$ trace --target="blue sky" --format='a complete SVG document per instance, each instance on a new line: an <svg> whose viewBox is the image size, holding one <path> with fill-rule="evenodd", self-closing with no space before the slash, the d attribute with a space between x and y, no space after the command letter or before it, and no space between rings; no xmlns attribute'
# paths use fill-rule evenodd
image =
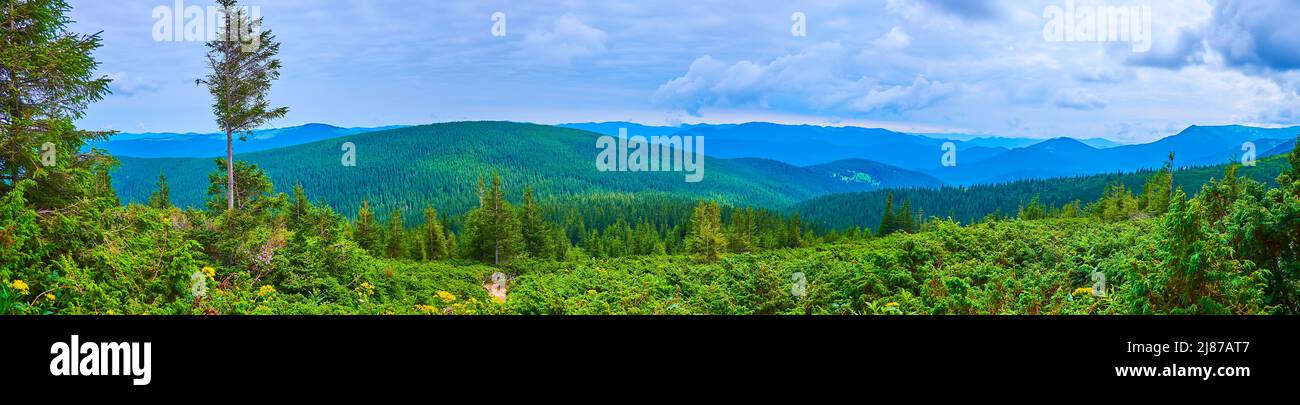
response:
<svg viewBox="0 0 1300 405"><path fill-rule="evenodd" d="M259 6L267 25L282 41L283 76L273 89L272 102L290 107L290 115L270 125L279 127L318 122L349 127L473 120L506 120L551 123L627 120L646 124L768 122L871 126L917 132L952 132L1033 137L1100 137L1135 143L1170 135L1189 125L1244 124L1266 126L1295 125L1300 117L1300 5L1290 0L1024 1L932 0L709 1L303 0L247 0L244 5ZM71 0L74 31L103 32L104 46L97 53L102 73L115 78L114 94L94 105L79 124L85 128L140 132L215 132L208 94L193 81L204 75L202 42L155 42L155 7L175 8L175 0ZM1056 42L1045 39L1048 7L1080 6L1151 6L1151 50L1137 53L1130 42ZM506 36L492 36L494 12L506 15ZM793 13L806 16L806 36L792 36ZM210 6L212 2L189 0L182 5Z"/></svg>

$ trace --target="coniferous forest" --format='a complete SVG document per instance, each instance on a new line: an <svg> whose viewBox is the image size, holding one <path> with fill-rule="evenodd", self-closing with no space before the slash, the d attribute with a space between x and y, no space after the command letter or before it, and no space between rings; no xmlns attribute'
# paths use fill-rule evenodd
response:
<svg viewBox="0 0 1300 405"><path fill-rule="evenodd" d="M87 107L109 94L109 79L97 73L100 35L71 32L63 0L7 1L0 9L0 301L0 314L392 314L427 315L748 314L923 315L958 314L1300 314L1300 149L1249 165L1178 167L1176 155L1160 170L958 187L877 189L803 169L759 161L710 160L706 186L687 186L678 174L599 178L583 151L553 159L546 167L524 156L528 150L590 151L594 133L504 122L451 123L358 135L356 139L387 139L392 149L446 158L418 168L390 167L403 159L375 162L347 180L322 173L339 170L337 142L308 143L297 156L274 151L238 155L240 137L287 114L266 95L280 74L279 43L270 30L261 32L259 52L244 52L236 42L210 42L201 83L212 95L214 118L234 149L225 158L137 162L85 147L114 134L75 128ZM150 177L148 190L135 187L119 196L123 173ZM534 137L494 139L492 133L535 133Z"/></svg>

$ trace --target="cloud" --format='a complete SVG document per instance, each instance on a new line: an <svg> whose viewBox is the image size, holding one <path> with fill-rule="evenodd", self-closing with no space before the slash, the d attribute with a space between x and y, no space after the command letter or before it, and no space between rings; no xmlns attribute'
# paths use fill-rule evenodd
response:
<svg viewBox="0 0 1300 405"><path fill-rule="evenodd" d="M1000 19L1004 12L997 2L992 0L888 0L886 4L887 10L915 22L924 22L939 18L956 19L968 21L984 21Z"/></svg>
<svg viewBox="0 0 1300 405"><path fill-rule="evenodd" d="M1250 72L1285 71L1300 69L1300 27L1293 22L1300 21L1300 8L1293 3L1282 1L1259 1L1223 0L1216 4L1208 19L1202 25L1181 29L1162 43L1168 44L1147 54L1135 54L1129 57L1129 62L1133 64L1174 69L1190 65L1216 63Z"/></svg>
<svg viewBox="0 0 1300 405"><path fill-rule="evenodd" d="M860 75L861 70L851 62L853 53L838 43L822 43L810 47L805 51L781 56L766 64L743 60L728 64L707 55L693 61L686 73L659 86L653 100L656 105L695 116L701 116L700 110L706 107L727 107L749 105L782 110L856 115L869 114L897 114L927 108L955 94L959 88L955 84L931 80L921 75L912 75L913 81L899 84L882 83L880 78Z"/></svg>
<svg viewBox="0 0 1300 405"><path fill-rule="evenodd" d="M1300 69L1300 26L1295 23L1300 20L1300 9L1294 2L1278 1L1262 1L1224 0L1216 5L1210 24L1205 30L1205 42L1209 48L1220 54L1228 65L1252 68L1262 68L1281 71Z"/></svg>
<svg viewBox="0 0 1300 405"><path fill-rule="evenodd" d="M1105 101L1085 90L1080 88L1073 88L1059 92L1053 101L1057 107L1086 111L1103 109L1108 105Z"/></svg>
<svg viewBox="0 0 1300 405"><path fill-rule="evenodd" d="M903 49L910 45L911 39L907 33L899 27L895 26L887 33L873 41L873 46L878 49L895 51Z"/></svg>
<svg viewBox="0 0 1300 405"><path fill-rule="evenodd" d="M111 80L109 87L111 94L130 97L135 95L151 93L160 90L162 86L161 82L140 77L124 72L116 72L105 75Z"/></svg>
<svg viewBox="0 0 1300 405"><path fill-rule="evenodd" d="M699 109L708 106L730 106L747 104L768 105L771 101L823 108L835 104L837 98L847 97L835 95L856 80L847 78L843 69L847 64L847 52L839 43L823 43L811 47L803 52L781 56L766 64L744 61L728 64L707 55L698 58L692 62L686 73L659 86L653 101L657 105L683 111L694 116L700 116Z"/></svg>
<svg viewBox="0 0 1300 405"><path fill-rule="evenodd" d="M530 33L525 37L524 44L526 48L536 55L548 61L567 65L572 59L591 56L605 51L607 35L605 31L587 25L573 15L566 13L555 20L550 30Z"/></svg>
<svg viewBox="0 0 1300 405"><path fill-rule="evenodd" d="M909 111L927 108L943 100L956 93L956 86L952 84L929 80L922 76L917 76L911 85L887 86L872 90L868 94L852 101L850 105L851 109L860 112L870 112L883 111L898 114Z"/></svg>

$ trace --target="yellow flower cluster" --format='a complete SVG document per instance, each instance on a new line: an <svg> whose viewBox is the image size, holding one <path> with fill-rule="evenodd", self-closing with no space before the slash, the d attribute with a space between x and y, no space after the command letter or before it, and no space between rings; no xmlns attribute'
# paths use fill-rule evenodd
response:
<svg viewBox="0 0 1300 405"><path fill-rule="evenodd" d="M452 294L446 291L437 291L437 297L444 303L451 303L455 301L456 297Z"/></svg>
<svg viewBox="0 0 1300 405"><path fill-rule="evenodd" d="M274 287L270 285L265 285L260 287L257 293L258 297L265 297L269 295L274 294L276 291Z"/></svg>
<svg viewBox="0 0 1300 405"><path fill-rule="evenodd" d="M374 286L367 282L364 282L356 288L354 292L357 296L360 302L366 302L374 293Z"/></svg>
<svg viewBox="0 0 1300 405"><path fill-rule="evenodd" d="M204 267L200 270L208 277L209 280L214 281L215 273L216 270L212 267L208 266L209 267Z"/></svg>
<svg viewBox="0 0 1300 405"><path fill-rule="evenodd" d="M890 302L886 304L885 307L890 308L897 308L901 305L897 302Z"/></svg>
<svg viewBox="0 0 1300 405"><path fill-rule="evenodd" d="M434 314L438 313L439 309L432 305L422 305L418 304L414 306L414 310L421 314Z"/></svg>
<svg viewBox="0 0 1300 405"><path fill-rule="evenodd" d="M56 299L55 295L54 295L51 293L46 293L45 296L46 299L50 301L55 301Z"/></svg>
<svg viewBox="0 0 1300 405"><path fill-rule="evenodd" d="M10 285L13 289L18 291L22 295L26 295L29 291L29 286L22 280L14 280Z"/></svg>
<svg viewBox="0 0 1300 405"><path fill-rule="evenodd" d="M1091 288L1087 287L1079 287L1081 288L1076 288L1072 293L1072 295L1076 296L1085 295L1090 295L1094 292Z"/></svg>

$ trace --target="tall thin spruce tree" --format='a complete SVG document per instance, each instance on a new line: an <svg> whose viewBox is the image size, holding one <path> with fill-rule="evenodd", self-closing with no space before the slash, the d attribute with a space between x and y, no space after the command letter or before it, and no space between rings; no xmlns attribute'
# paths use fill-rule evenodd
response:
<svg viewBox="0 0 1300 405"><path fill-rule="evenodd" d="M195 81L197 85L206 85L214 99L213 110L220 128L225 131L227 143L227 210L235 210L236 187L233 154L233 136L238 135L240 140L245 140L253 130L270 121L284 116L289 112L287 107L272 108L267 98L272 82L279 78L281 63L276 57L281 47L270 30L261 31L262 19L254 20L245 9L239 7L236 0L217 0L223 11L222 23L217 39L207 43L208 50L206 60L210 73L207 77Z"/></svg>

